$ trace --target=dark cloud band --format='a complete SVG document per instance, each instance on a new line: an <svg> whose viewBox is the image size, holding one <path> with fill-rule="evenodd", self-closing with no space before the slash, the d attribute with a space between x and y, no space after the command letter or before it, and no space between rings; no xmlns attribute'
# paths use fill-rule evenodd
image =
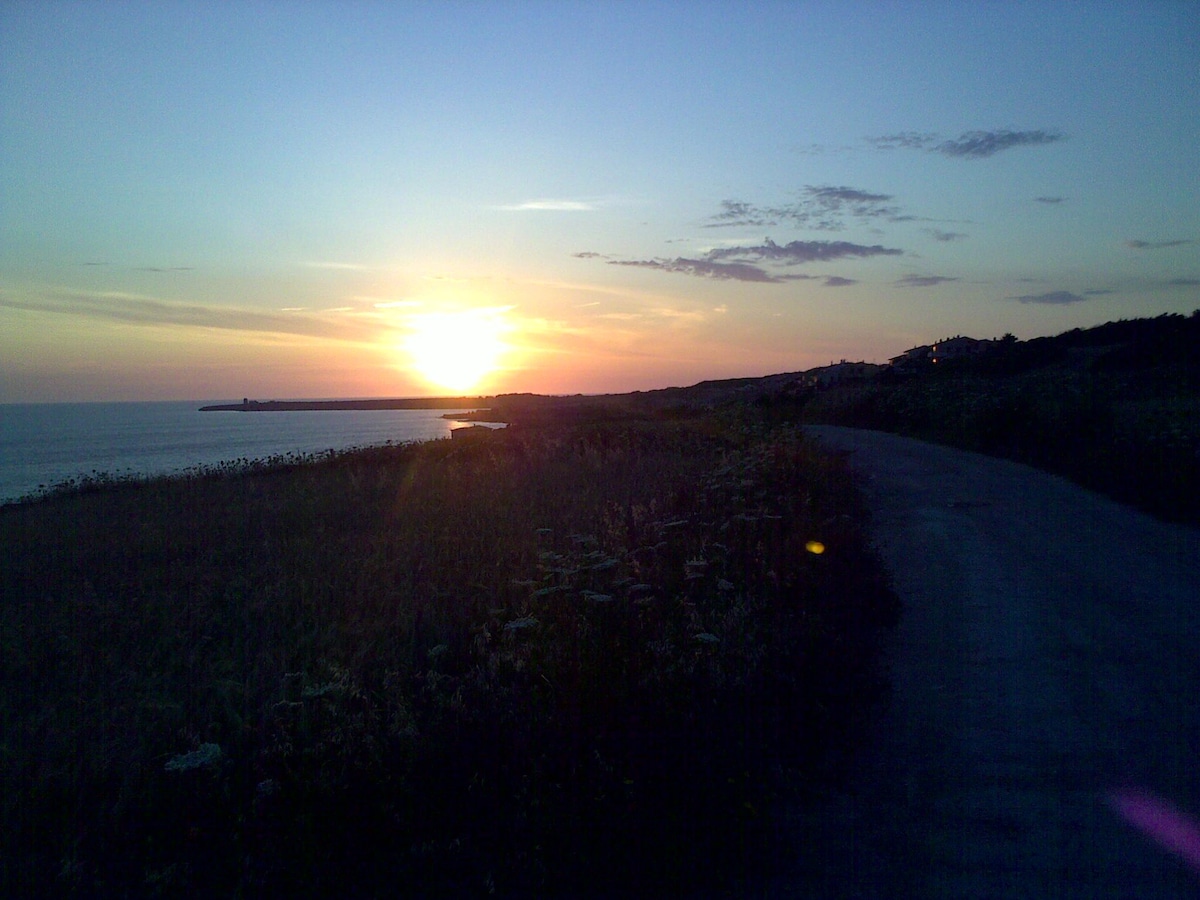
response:
<svg viewBox="0 0 1200 900"><path fill-rule="evenodd" d="M1025 304L1064 305L1086 301L1086 297L1067 291L1055 291L1042 294L1014 296L1008 298Z"/></svg>
<svg viewBox="0 0 1200 900"><path fill-rule="evenodd" d="M1126 241L1126 246L1132 249L1141 250L1149 250L1170 248L1180 246L1188 245L1194 242L1189 239L1173 239L1175 240L1156 241L1132 240Z"/></svg>
<svg viewBox="0 0 1200 900"><path fill-rule="evenodd" d="M978 159L990 157L1005 150L1025 146L1037 146L1050 144L1066 139L1062 132L1041 129L1026 130L997 129L993 130L979 130L966 132L953 139L942 138L935 133L905 132L866 139L869 144L879 150L908 149L917 149L940 153L953 158Z"/></svg>

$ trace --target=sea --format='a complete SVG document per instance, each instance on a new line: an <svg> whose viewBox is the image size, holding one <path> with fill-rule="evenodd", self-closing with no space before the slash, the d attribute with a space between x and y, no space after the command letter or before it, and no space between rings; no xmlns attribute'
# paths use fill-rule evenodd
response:
<svg viewBox="0 0 1200 900"><path fill-rule="evenodd" d="M466 423L442 416L468 410L334 410L255 412L218 411L200 412L199 407L234 400L175 402L0 404L0 504L20 499L73 479L103 475L121 478L169 474L243 460L254 460L292 453L307 454L385 444L448 438L451 430Z"/></svg>

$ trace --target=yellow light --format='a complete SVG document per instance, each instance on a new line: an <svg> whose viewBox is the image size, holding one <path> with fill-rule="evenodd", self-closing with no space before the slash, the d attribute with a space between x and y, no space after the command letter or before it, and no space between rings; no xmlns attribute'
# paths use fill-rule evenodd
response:
<svg viewBox="0 0 1200 900"><path fill-rule="evenodd" d="M402 345L409 357L412 366L423 380L434 386L456 392L467 392L475 388L498 367L501 356L509 349L500 336L508 329L500 312L493 309L443 313L430 313L412 317L409 322L410 333Z"/></svg>
<svg viewBox="0 0 1200 900"><path fill-rule="evenodd" d="M814 554L821 554L825 552L825 545L818 541L808 541L805 546L808 551Z"/></svg>

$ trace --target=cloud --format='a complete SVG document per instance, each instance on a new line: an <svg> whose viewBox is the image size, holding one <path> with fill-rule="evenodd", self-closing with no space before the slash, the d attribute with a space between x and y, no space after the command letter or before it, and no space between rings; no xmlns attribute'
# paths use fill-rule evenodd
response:
<svg viewBox="0 0 1200 900"><path fill-rule="evenodd" d="M9 293L0 293L0 307L68 315L138 326L193 327L263 333L290 334L336 339L359 340L369 338L375 326L342 317L337 321L315 315L301 314L294 310L265 312L239 308L168 302L150 296L120 292L94 292L52 290L19 298Z"/></svg>
<svg viewBox="0 0 1200 900"><path fill-rule="evenodd" d="M1200 279L1192 278L1176 278L1166 282L1168 286L1183 287L1200 286Z"/></svg>
<svg viewBox="0 0 1200 900"><path fill-rule="evenodd" d="M1018 131L1004 129L992 131L978 131L966 132L954 140L944 140L932 148L946 156L971 159L987 158L1007 149L1024 146L1035 146L1053 143L1064 139L1064 134L1044 130Z"/></svg>
<svg viewBox="0 0 1200 900"><path fill-rule="evenodd" d="M609 258L602 254L591 251L583 251L571 254L575 258L586 259Z"/></svg>
<svg viewBox="0 0 1200 900"><path fill-rule="evenodd" d="M1028 304L1063 305L1086 301L1086 297L1066 291L1056 291L1042 294L1014 296L1006 298Z"/></svg>
<svg viewBox="0 0 1200 900"><path fill-rule="evenodd" d="M785 222L794 226L822 230L842 230L847 218L862 222L881 218L890 221L902 221L913 217L901 215L899 207L892 203L893 195L868 191L847 186L823 186L807 185L800 192L799 199L794 202L777 206L761 206L738 200L725 200L721 202L721 211L710 217L705 227L749 226L754 227L777 227Z"/></svg>
<svg viewBox="0 0 1200 900"><path fill-rule="evenodd" d="M871 138L866 138L866 141L877 149L883 150L902 149L927 149L938 141L938 136L933 133L923 133L911 131Z"/></svg>
<svg viewBox="0 0 1200 900"><path fill-rule="evenodd" d="M187 266L163 267L156 267L148 266L146 267L138 267L133 270L138 271L160 273L186 271L192 271L195 267Z"/></svg>
<svg viewBox="0 0 1200 900"><path fill-rule="evenodd" d="M1034 198L1035 201L1042 204L1055 205L1066 202L1067 198L1059 196L1039 196Z"/></svg>
<svg viewBox="0 0 1200 900"><path fill-rule="evenodd" d="M724 200L721 204L721 212L711 216L705 226L709 228L732 226L777 227L786 215L786 208L768 208L758 207L744 201Z"/></svg>
<svg viewBox="0 0 1200 900"><path fill-rule="evenodd" d="M592 211L597 208L594 202L565 199L534 199L517 204L500 206L500 209L510 211Z"/></svg>
<svg viewBox="0 0 1200 900"><path fill-rule="evenodd" d="M613 259L596 254L589 258L604 258L611 265L645 268L718 280L733 280L761 283L781 283L789 281L816 279L821 276L770 272L761 263L788 266L850 258L863 258L881 255L901 255L903 250L875 245L864 245L841 241L794 241L781 245L768 238L761 245L725 247L710 250L700 258ZM854 282L834 276L826 278L826 286L842 286Z"/></svg>
<svg viewBox="0 0 1200 900"><path fill-rule="evenodd" d="M1192 244L1194 242L1190 239L1175 239L1169 240L1152 242L1140 240L1129 240L1125 242L1126 246L1132 249L1139 250L1149 250L1162 249Z"/></svg>
<svg viewBox="0 0 1200 900"><path fill-rule="evenodd" d="M610 260L608 264L645 268L718 280L732 280L763 283L777 283L788 279L772 275L760 267L744 262L723 263L707 259L691 259L679 257L672 260L664 259L638 260Z"/></svg>
<svg viewBox="0 0 1200 900"><path fill-rule="evenodd" d="M964 239L968 237L966 233L948 232L930 228L923 230L939 242L952 242Z"/></svg>
<svg viewBox="0 0 1200 900"><path fill-rule="evenodd" d="M1116 291L1109 289L1089 289L1083 291L1083 296L1097 296L1110 295L1116 293Z"/></svg>
<svg viewBox="0 0 1200 900"><path fill-rule="evenodd" d="M954 282L960 280L958 277L940 276L935 275L927 276L922 276L909 274L904 276L894 283L901 287L929 287L949 282Z"/></svg>
<svg viewBox="0 0 1200 900"><path fill-rule="evenodd" d="M1007 129L988 130L980 130L965 132L954 139L945 139L934 133L905 132L866 139L869 144L879 150L916 149L940 153L954 158L973 159L987 158L1007 149L1024 146L1038 146L1057 142L1066 138L1061 132L1040 129L1023 131Z"/></svg>
<svg viewBox="0 0 1200 900"><path fill-rule="evenodd" d="M781 245L767 238L762 245L721 248L709 251L707 258L712 260L733 259L741 261L767 261L788 265L794 265L820 261L827 261L846 258L862 258L883 255L901 255L903 250L875 245L864 245L843 241L794 241Z"/></svg>
<svg viewBox="0 0 1200 900"><path fill-rule="evenodd" d="M824 287L842 287L852 285L858 283L856 279L851 279L838 276L827 276L825 282Z"/></svg>

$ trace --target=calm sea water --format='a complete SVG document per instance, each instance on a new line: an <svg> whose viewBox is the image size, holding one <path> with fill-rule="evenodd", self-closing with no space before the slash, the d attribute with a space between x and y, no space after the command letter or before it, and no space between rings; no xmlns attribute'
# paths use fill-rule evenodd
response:
<svg viewBox="0 0 1200 900"><path fill-rule="evenodd" d="M115 475L158 475L245 458L256 459L292 452L308 453L370 445L447 437L460 423L443 418L444 410L312 411L242 413L197 411L205 402L43 404L0 405L0 502L16 499L74 477L100 472Z"/></svg>

